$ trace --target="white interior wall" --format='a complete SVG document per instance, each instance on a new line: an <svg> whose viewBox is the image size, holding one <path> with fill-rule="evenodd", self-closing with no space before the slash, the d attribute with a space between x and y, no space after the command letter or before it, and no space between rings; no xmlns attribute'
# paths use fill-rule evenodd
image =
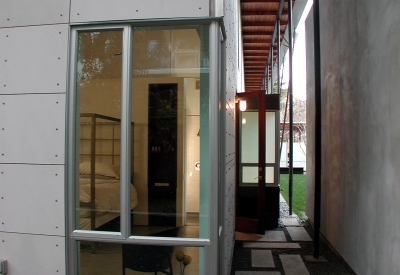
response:
<svg viewBox="0 0 400 275"><path fill-rule="evenodd" d="M196 88L196 79L192 78L186 80L185 102L186 101L185 135L186 139L185 140L185 163L186 167L185 171L186 201L186 212L193 213L199 213L200 199L200 172L196 167L196 163L200 161L200 138L198 134L200 130L200 90Z"/></svg>
<svg viewBox="0 0 400 275"><path fill-rule="evenodd" d="M399 146L400 126L398 102L400 102L399 85L400 53L400 2L386 0L377 2L372 0L353 2L333 1L321 3L321 47L322 69L322 123L323 127L322 138L322 210L321 231L357 274L400 274L400 238L399 234L400 222L398 218L400 189L399 181L400 171L397 166L400 161ZM307 23L307 55L311 54L311 31L310 18ZM307 216L311 217L310 213L313 209L311 197L307 195ZM313 191L313 181L308 181L307 190ZM309 155L308 162L313 163L313 155ZM315 101L312 94L310 103Z"/></svg>

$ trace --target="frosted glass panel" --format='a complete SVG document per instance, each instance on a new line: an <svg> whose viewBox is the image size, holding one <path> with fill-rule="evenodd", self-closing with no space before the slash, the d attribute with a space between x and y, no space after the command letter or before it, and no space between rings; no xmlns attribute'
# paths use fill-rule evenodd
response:
<svg viewBox="0 0 400 275"><path fill-rule="evenodd" d="M242 136L241 143L242 163L258 163L258 112L242 112L242 130L241 132ZM266 145L266 152L265 156L266 160L266 163L275 163L275 128L276 124L275 119L275 112L266 112Z"/></svg>
<svg viewBox="0 0 400 275"><path fill-rule="evenodd" d="M247 184L252 183L257 184L258 182L258 167L243 167L242 174L242 180L243 184ZM268 184L274 183L274 167L265 167L265 182Z"/></svg>
<svg viewBox="0 0 400 275"><path fill-rule="evenodd" d="M245 183L258 183L258 167L243 167L242 182Z"/></svg>
<svg viewBox="0 0 400 275"><path fill-rule="evenodd" d="M266 136L266 142L265 144L266 148L266 152L265 157L266 163L275 163L275 124L275 112L266 112L265 120L266 126L265 124Z"/></svg>
<svg viewBox="0 0 400 275"><path fill-rule="evenodd" d="M273 184L274 182L274 167L265 167L265 182L268 184Z"/></svg>
<svg viewBox="0 0 400 275"><path fill-rule="evenodd" d="M241 163L258 163L258 112L242 112L242 125L241 136L242 134L241 141Z"/></svg>

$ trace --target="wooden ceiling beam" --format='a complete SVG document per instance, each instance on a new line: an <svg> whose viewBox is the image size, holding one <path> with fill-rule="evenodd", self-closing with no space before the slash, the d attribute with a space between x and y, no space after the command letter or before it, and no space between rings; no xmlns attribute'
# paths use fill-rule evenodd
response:
<svg viewBox="0 0 400 275"><path fill-rule="evenodd" d="M265 35L259 35L249 34L245 33L243 36L243 41L255 42L260 41L270 42L272 38L272 35L268 35L264 34Z"/></svg>

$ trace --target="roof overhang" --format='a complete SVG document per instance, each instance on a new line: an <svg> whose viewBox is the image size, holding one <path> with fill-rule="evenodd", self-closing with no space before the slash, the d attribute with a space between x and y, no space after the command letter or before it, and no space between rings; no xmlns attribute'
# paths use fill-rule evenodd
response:
<svg viewBox="0 0 400 275"><path fill-rule="evenodd" d="M265 78L272 75L272 69L276 64L278 52L278 38L281 45L289 22L288 7L289 0L241 0L241 18L242 28L244 71L244 87L246 91L265 89ZM307 0L296 0L300 4L297 10L303 11ZM299 19L299 15L293 22L297 25ZM292 0L292 8L296 1ZM276 24L278 20L280 24Z"/></svg>

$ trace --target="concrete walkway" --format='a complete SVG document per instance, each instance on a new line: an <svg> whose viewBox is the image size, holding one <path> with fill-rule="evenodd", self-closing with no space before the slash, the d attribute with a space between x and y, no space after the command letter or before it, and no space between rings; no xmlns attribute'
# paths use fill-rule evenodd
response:
<svg viewBox="0 0 400 275"><path fill-rule="evenodd" d="M312 228L307 221L301 221L295 216L289 216L287 212L287 204L281 197L281 217L279 223L279 228L272 230L267 230L264 235L248 234L241 232L236 232L236 237L234 253L232 265L231 275L306 275L355 274L340 257L335 254L324 242L320 241L320 256L317 260L312 255L314 250L312 238L313 234Z"/></svg>

